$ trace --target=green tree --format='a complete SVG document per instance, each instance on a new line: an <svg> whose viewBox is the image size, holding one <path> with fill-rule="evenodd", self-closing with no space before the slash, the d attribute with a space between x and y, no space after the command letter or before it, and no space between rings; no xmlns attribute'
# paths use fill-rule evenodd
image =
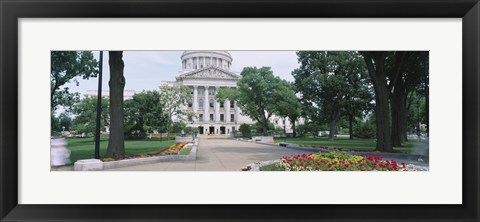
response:
<svg viewBox="0 0 480 222"><path fill-rule="evenodd" d="M188 100L190 97L190 88L183 86L177 86L161 85L160 88L160 103L162 107L165 118L165 127L168 134L173 122L173 118L175 117L181 120L185 119L185 116L192 116L181 108L186 105Z"/></svg>
<svg viewBox="0 0 480 222"><path fill-rule="evenodd" d="M165 121L165 117L160 101L160 93L157 91L143 91L134 95L133 98L125 101L125 132L129 134L127 135L134 136L137 138L145 138L148 132L155 130L159 130L161 126Z"/></svg>
<svg viewBox="0 0 480 222"><path fill-rule="evenodd" d="M298 60L301 66L292 72L295 79L295 85L296 89L301 95L304 106L308 107L306 110L309 118L318 123L324 122L328 122L329 126L329 139L333 141L337 126L342 116L347 116L350 123L349 129L352 138L352 125L354 117L360 115L368 109L368 105L372 99L368 84L364 79L366 72L365 66L360 55L355 52L337 52L315 51L304 51L302 52L297 52Z"/></svg>
<svg viewBox="0 0 480 222"><path fill-rule="evenodd" d="M59 118L55 116L53 112L51 112L51 135L57 134L61 130L60 125L60 120Z"/></svg>
<svg viewBox="0 0 480 222"><path fill-rule="evenodd" d="M106 157L123 156L125 155L124 135L124 91L125 83L124 70L123 51L109 51L110 80L109 83L110 107L109 111L110 113L110 132L108 145L106 155Z"/></svg>
<svg viewBox="0 0 480 222"><path fill-rule="evenodd" d="M90 133L94 134L96 127L96 119L97 97L86 97L73 107L73 112L76 116L72 121L72 129L80 133L84 133L88 135ZM100 127L101 131L105 130L109 123L109 117L108 113L109 101L107 97L102 97L101 104L102 109Z"/></svg>
<svg viewBox="0 0 480 222"><path fill-rule="evenodd" d="M70 116L66 112L62 112L59 116L60 123L59 121L60 127L61 129L66 131L70 131L71 124L72 120ZM66 128L63 128L64 127Z"/></svg>
<svg viewBox="0 0 480 222"><path fill-rule="evenodd" d="M186 124L183 122L173 122L171 128L170 132L171 131L173 133L181 133L183 130L184 134L186 129Z"/></svg>
<svg viewBox="0 0 480 222"><path fill-rule="evenodd" d="M288 117L292 125L293 137L296 137L296 122L301 116L302 109L302 105L294 90L293 89L292 85L285 80L281 80L277 89L277 100L275 109L276 109L275 113L279 115L279 116Z"/></svg>
<svg viewBox="0 0 480 222"><path fill-rule="evenodd" d="M232 101L237 101L237 105L242 109L242 114L246 115L255 120L262 126L262 133L267 135L269 119L276 111L276 105L279 91L278 88L281 81L280 77L275 77L270 67L264 67L260 68L254 67L245 67L241 73L241 78L237 83L237 89L225 88L220 89L216 96L218 101L222 102L228 99Z"/></svg>
<svg viewBox="0 0 480 222"><path fill-rule="evenodd" d="M94 59L92 51L52 51L51 54L51 110L54 111L60 106L64 107L68 110L76 103L79 101L79 94L70 92L68 87L61 87L73 80L78 86L79 82L76 78L80 77L84 79L88 79L91 77L96 77L98 73L98 61Z"/></svg>

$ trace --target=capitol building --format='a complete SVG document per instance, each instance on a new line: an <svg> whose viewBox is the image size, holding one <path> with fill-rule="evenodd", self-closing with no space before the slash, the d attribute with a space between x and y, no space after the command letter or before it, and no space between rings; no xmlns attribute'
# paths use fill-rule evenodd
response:
<svg viewBox="0 0 480 222"><path fill-rule="evenodd" d="M182 69L176 77L176 81L165 83L178 86L186 86L190 88L191 98L185 108L196 113L197 117L187 122L187 126L198 128L199 134L214 134L227 135L237 130L240 125L244 123L251 124L255 123L251 119L245 116L241 115L241 111L235 101L227 100L223 102L217 101L215 97L219 89L228 87L233 88L237 88L237 81L241 78L239 74L230 71L233 60L232 56L226 51L186 51L181 55Z"/></svg>

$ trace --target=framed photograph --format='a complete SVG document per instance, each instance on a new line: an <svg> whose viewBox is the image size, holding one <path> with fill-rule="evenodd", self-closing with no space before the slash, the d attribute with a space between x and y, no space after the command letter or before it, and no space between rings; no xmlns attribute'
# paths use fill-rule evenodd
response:
<svg viewBox="0 0 480 222"><path fill-rule="evenodd" d="M0 95L0 200L0 221L101 221L105 220L212 221L370 221L479 221L479 212L478 92L480 6L477 0L459 1L316 1L298 1L282 0L246 2L230 1L93 1L83 0L45 1L0 1L1 26ZM115 100L104 99L111 104L109 115L95 117L96 104L103 104L99 91L108 98L115 84L127 85L123 91L124 126L116 126ZM84 75L63 83L67 88L56 87L60 76L70 71L65 60L68 56L78 57L83 69L95 68L92 75ZM167 101L173 101L185 94L183 108L188 111L165 118L167 105L142 107L155 94ZM268 99L272 106L263 110L274 115L256 117L249 109L257 110L259 102L252 108L242 98ZM301 111L301 118L289 117L282 108L295 106L290 94L310 109ZM258 88L248 94L257 81L255 76L262 76L267 86L284 86L282 93ZM58 107L67 107L74 103L75 124L65 123ZM141 151L127 153L109 140L119 134L130 140L124 143L128 149L135 147ZM354 98L340 109L336 98ZM103 88L98 88L99 70L104 70ZM412 120L398 123L403 111ZM362 108L350 107L360 99L364 99ZM346 112L354 109L362 110L349 118ZM116 83L114 77L118 69L123 77ZM311 64L327 64L318 69L311 69ZM140 109L157 114L163 115L138 114ZM175 142L169 140L172 129L176 133ZM237 138L226 143L228 135ZM62 149L67 140L69 152ZM319 94L329 99L316 100ZM140 116L150 116L147 123ZM171 160L187 160L180 164Z"/></svg>

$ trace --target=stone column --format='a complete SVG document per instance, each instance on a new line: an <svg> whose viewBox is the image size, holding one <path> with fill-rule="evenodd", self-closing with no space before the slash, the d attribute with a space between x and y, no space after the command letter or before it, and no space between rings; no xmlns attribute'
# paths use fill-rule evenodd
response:
<svg viewBox="0 0 480 222"><path fill-rule="evenodd" d="M205 97L204 100L204 120L205 122L209 122L209 102L208 87L210 86L205 86L204 97Z"/></svg>
<svg viewBox="0 0 480 222"><path fill-rule="evenodd" d="M235 122L239 123L238 122L239 118L238 120L240 114L239 107L237 105L237 101L234 102L234 106L235 114L234 113Z"/></svg>
<svg viewBox="0 0 480 222"><path fill-rule="evenodd" d="M214 105L215 109L215 122L220 122L220 103L215 99ZM215 88L216 92L214 93L218 93L219 88L217 85Z"/></svg>
<svg viewBox="0 0 480 222"><path fill-rule="evenodd" d="M192 104L193 112L197 113L198 109L198 93L197 88L198 88L197 86L193 86L193 97Z"/></svg>
<svg viewBox="0 0 480 222"><path fill-rule="evenodd" d="M224 106L225 110L225 119L227 123L230 123L230 100L225 100Z"/></svg>

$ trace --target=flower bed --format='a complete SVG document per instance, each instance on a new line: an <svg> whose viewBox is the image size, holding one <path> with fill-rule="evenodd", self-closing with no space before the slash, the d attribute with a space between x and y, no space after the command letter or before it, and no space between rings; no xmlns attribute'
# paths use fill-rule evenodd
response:
<svg viewBox="0 0 480 222"><path fill-rule="evenodd" d="M368 156L350 155L343 152L331 152L329 153L303 154L287 156L283 157L280 161L273 166L282 170L289 171L406 171L407 168L405 163L398 164L395 160L382 160L382 157L376 156Z"/></svg>
<svg viewBox="0 0 480 222"><path fill-rule="evenodd" d="M179 143L173 144L173 145L168 148L168 149L161 153L161 154L170 155L177 155L182 148L187 144L189 143L187 142L181 142Z"/></svg>
<svg viewBox="0 0 480 222"><path fill-rule="evenodd" d="M129 155L121 157L102 158L101 160L104 162L107 162L121 160L129 159L142 158L157 156L166 155L177 155L179 152L188 142L180 142L182 143L177 143L167 148L163 148L159 151L151 154L143 154Z"/></svg>

